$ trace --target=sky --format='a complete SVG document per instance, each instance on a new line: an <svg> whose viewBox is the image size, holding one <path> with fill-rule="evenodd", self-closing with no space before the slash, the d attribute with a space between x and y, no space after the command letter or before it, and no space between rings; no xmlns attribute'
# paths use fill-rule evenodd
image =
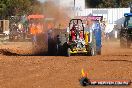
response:
<svg viewBox="0 0 132 88"><path fill-rule="evenodd" d="M58 3L58 2L61 3L61 5L65 5L65 6L68 6L71 5L71 3L73 0L55 0ZM46 0L37 0L41 2L45 2ZM54 0L53 1L54 1Z"/></svg>
<svg viewBox="0 0 132 88"><path fill-rule="evenodd" d="M43 2L47 0L37 0Z"/></svg>
<svg viewBox="0 0 132 88"><path fill-rule="evenodd" d="M63 6L67 7L68 6L68 7L70 6L71 7L72 6L73 7L74 3L73 2L74 2L74 0L53 0L53 1L56 1L57 3L59 2ZM85 8L85 0L75 0L76 1L76 5L75 6L79 8ZM38 1L45 2L46 0L38 0ZM58 2L57 1L58 1Z"/></svg>

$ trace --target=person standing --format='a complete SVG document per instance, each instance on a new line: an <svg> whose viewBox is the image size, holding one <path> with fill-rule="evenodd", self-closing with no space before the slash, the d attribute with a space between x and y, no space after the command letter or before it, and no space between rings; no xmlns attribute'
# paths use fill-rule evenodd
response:
<svg viewBox="0 0 132 88"><path fill-rule="evenodd" d="M32 38L32 42L34 45L37 41L37 28L35 24L33 23L32 25L31 23L30 30Z"/></svg>

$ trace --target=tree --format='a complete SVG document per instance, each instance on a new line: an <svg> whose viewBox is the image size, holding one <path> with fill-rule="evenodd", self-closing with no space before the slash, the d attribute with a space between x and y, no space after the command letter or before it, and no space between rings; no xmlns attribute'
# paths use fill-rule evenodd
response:
<svg viewBox="0 0 132 88"><path fill-rule="evenodd" d="M87 7L94 8L108 8L121 7L121 8L125 7L129 7L129 4L128 3L132 1L130 0L85 0L86 4Z"/></svg>
<svg viewBox="0 0 132 88"><path fill-rule="evenodd" d="M7 9L5 4L2 4L1 2L0 7L0 12L1 18L3 18L6 12L6 8Z"/></svg>
<svg viewBox="0 0 132 88"><path fill-rule="evenodd" d="M38 10L35 10L35 8L40 9L41 7L40 8L41 4L39 1L35 0L0 0L0 12L1 18L4 18L2 19L7 18L10 16L22 15L29 14L30 14L36 11L38 12Z"/></svg>
<svg viewBox="0 0 132 88"><path fill-rule="evenodd" d="M101 0L85 0L87 7L95 8L100 6L98 5L103 1Z"/></svg>

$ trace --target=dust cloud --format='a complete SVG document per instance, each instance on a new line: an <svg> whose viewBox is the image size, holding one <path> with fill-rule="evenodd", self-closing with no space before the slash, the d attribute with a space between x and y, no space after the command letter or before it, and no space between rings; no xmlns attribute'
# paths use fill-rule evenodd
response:
<svg viewBox="0 0 132 88"><path fill-rule="evenodd" d="M46 52L47 51L50 49L53 51L52 49L55 47L57 39L56 41L56 37L58 34L59 33L67 28L71 17L72 15L72 11L71 6L70 4L66 5L63 4L65 3L61 3L64 1L56 0L48 0L46 1L42 4L42 8L45 22L44 20L45 27L44 25L44 31L46 31L41 37L40 35L38 39L39 39L37 46L35 43L35 47L33 44L33 51L34 53L38 53L42 51ZM49 34L49 30L52 30L52 33ZM38 45L39 43L39 47ZM45 36L47 37L44 37Z"/></svg>
<svg viewBox="0 0 132 88"><path fill-rule="evenodd" d="M48 0L44 3L43 4L43 14L47 17L56 19L55 20L55 27L57 28L58 27L62 29L66 28L70 19L70 18L72 14L71 6L69 5L63 6L65 5L60 3L62 2L58 0Z"/></svg>

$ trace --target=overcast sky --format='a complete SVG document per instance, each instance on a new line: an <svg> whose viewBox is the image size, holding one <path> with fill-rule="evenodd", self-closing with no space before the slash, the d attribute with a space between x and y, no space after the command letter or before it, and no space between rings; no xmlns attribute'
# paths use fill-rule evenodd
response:
<svg viewBox="0 0 132 88"><path fill-rule="evenodd" d="M43 2L47 0L37 0Z"/></svg>

